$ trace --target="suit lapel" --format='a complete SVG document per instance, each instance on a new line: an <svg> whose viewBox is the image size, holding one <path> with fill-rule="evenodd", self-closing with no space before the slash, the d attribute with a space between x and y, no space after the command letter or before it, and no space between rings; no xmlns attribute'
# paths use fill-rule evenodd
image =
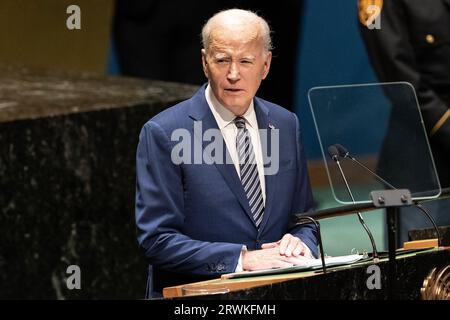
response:
<svg viewBox="0 0 450 320"><path fill-rule="evenodd" d="M195 121L200 121L202 129L201 132L193 130L196 139L202 143L202 153L206 146L211 142L203 140L202 134L209 129L214 129L219 130L217 123L206 101L204 94L205 88L207 86L203 86L192 99L190 117L194 120L192 129ZM226 163L225 159L232 159L231 158L225 143L222 137L223 149L223 153L226 157L224 160L223 164L214 163L214 164L231 190L238 200L241 206L252 223L256 228L245 192L234 165L230 160L230 163ZM195 124L199 126L199 123Z"/></svg>
<svg viewBox="0 0 450 320"><path fill-rule="evenodd" d="M268 220L272 210L272 205L274 201L274 191L275 183L277 175L266 175L267 167L271 165L268 162L268 155L272 155L271 152L271 141L272 129L274 126L269 117L269 113L268 108L261 103L258 99L254 99L254 104L256 116L258 123L259 130L265 129L267 133L266 135L261 135L261 130L260 132L261 148L265 170L265 176L264 174L265 182L266 196L263 220L261 223L260 230L263 230Z"/></svg>

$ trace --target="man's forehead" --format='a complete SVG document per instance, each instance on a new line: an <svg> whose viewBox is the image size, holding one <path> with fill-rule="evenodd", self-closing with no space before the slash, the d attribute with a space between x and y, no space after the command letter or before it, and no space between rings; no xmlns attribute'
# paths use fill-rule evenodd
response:
<svg viewBox="0 0 450 320"><path fill-rule="evenodd" d="M214 57L219 57L236 56L250 58L254 58L258 56L264 52L263 48L262 46L250 45L235 46L215 44L211 43L209 50L209 54Z"/></svg>
<svg viewBox="0 0 450 320"><path fill-rule="evenodd" d="M263 39L257 36L255 37L231 36L229 37L220 35L215 37L211 37L211 41L209 46L210 52L219 53L231 53L250 54L254 55L265 50Z"/></svg>
<svg viewBox="0 0 450 320"><path fill-rule="evenodd" d="M248 25L236 24L230 24L228 25L217 25L212 28L210 35L211 41L220 42L226 42L247 43L256 40L261 37L260 31L257 26L252 24Z"/></svg>

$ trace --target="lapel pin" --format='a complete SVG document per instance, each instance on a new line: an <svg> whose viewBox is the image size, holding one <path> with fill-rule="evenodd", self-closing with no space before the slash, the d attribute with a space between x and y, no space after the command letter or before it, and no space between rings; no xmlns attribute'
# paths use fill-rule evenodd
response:
<svg viewBox="0 0 450 320"><path fill-rule="evenodd" d="M268 125L270 129L275 129L275 126L273 124L269 123L269 125Z"/></svg>

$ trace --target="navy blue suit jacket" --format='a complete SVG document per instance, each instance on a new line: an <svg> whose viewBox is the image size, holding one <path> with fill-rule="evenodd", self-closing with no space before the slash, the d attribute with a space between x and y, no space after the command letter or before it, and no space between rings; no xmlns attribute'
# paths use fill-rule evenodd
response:
<svg viewBox="0 0 450 320"><path fill-rule="evenodd" d="M224 273L235 272L242 246L246 245L248 249L259 249L263 243L278 241L286 233L290 233L300 238L309 247L313 254L317 256L316 230L310 225L295 226L290 223L291 214L309 211L313 204L312 195L301 140L301 133L296 115L279 106L255 97L254 104L259 129L279 129L280 144L279 151L279 170L276 175L265 175L266 197L264 216L259 231L253 221L248 202L237 172L233 164L180 164L174 164L171 160L172 148L180 142L171 140L173 130L185 128L200 146L205 147L209 142L202 142L200 137L194 135L194 121L201 121L203 131L213 128L219 130L217 123L205 99L205 85L190 99L182 102L160 113L146 123L142 129L137 152L137 182L135 215L138 233L138 241L154 268L166 270L181 275L196 275L216 277ZM270 154L270 143L266 149L263 145L263 154ZM178 282L187 282L189 278L181 278Z"/></svg>

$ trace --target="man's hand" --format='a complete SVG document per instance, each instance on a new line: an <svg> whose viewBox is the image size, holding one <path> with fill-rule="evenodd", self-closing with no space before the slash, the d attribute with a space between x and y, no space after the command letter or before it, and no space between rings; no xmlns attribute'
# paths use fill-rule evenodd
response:
<svg viewBox="0 0 450 320"><path fill-rule="evenodd" d="M287 256L279 254L279 248L275 247L273 248L267 248L259 250L249 251L243 252L242 259L242 265L244 270L256 270L276 268L288 267L296 265L304 265L309 259L299 255L297 256Z"/></svg>
<svg viewBox="0 0 450 320"><path fill-rule="evenodd" d="M285 234L282 239L276 242L268 243L262 245L262 249L277 248L277 246L279 250L279 254L288 257L296 257L303 256L308 258L312 258L309 248L297 237L290 234Z"/></svg>

